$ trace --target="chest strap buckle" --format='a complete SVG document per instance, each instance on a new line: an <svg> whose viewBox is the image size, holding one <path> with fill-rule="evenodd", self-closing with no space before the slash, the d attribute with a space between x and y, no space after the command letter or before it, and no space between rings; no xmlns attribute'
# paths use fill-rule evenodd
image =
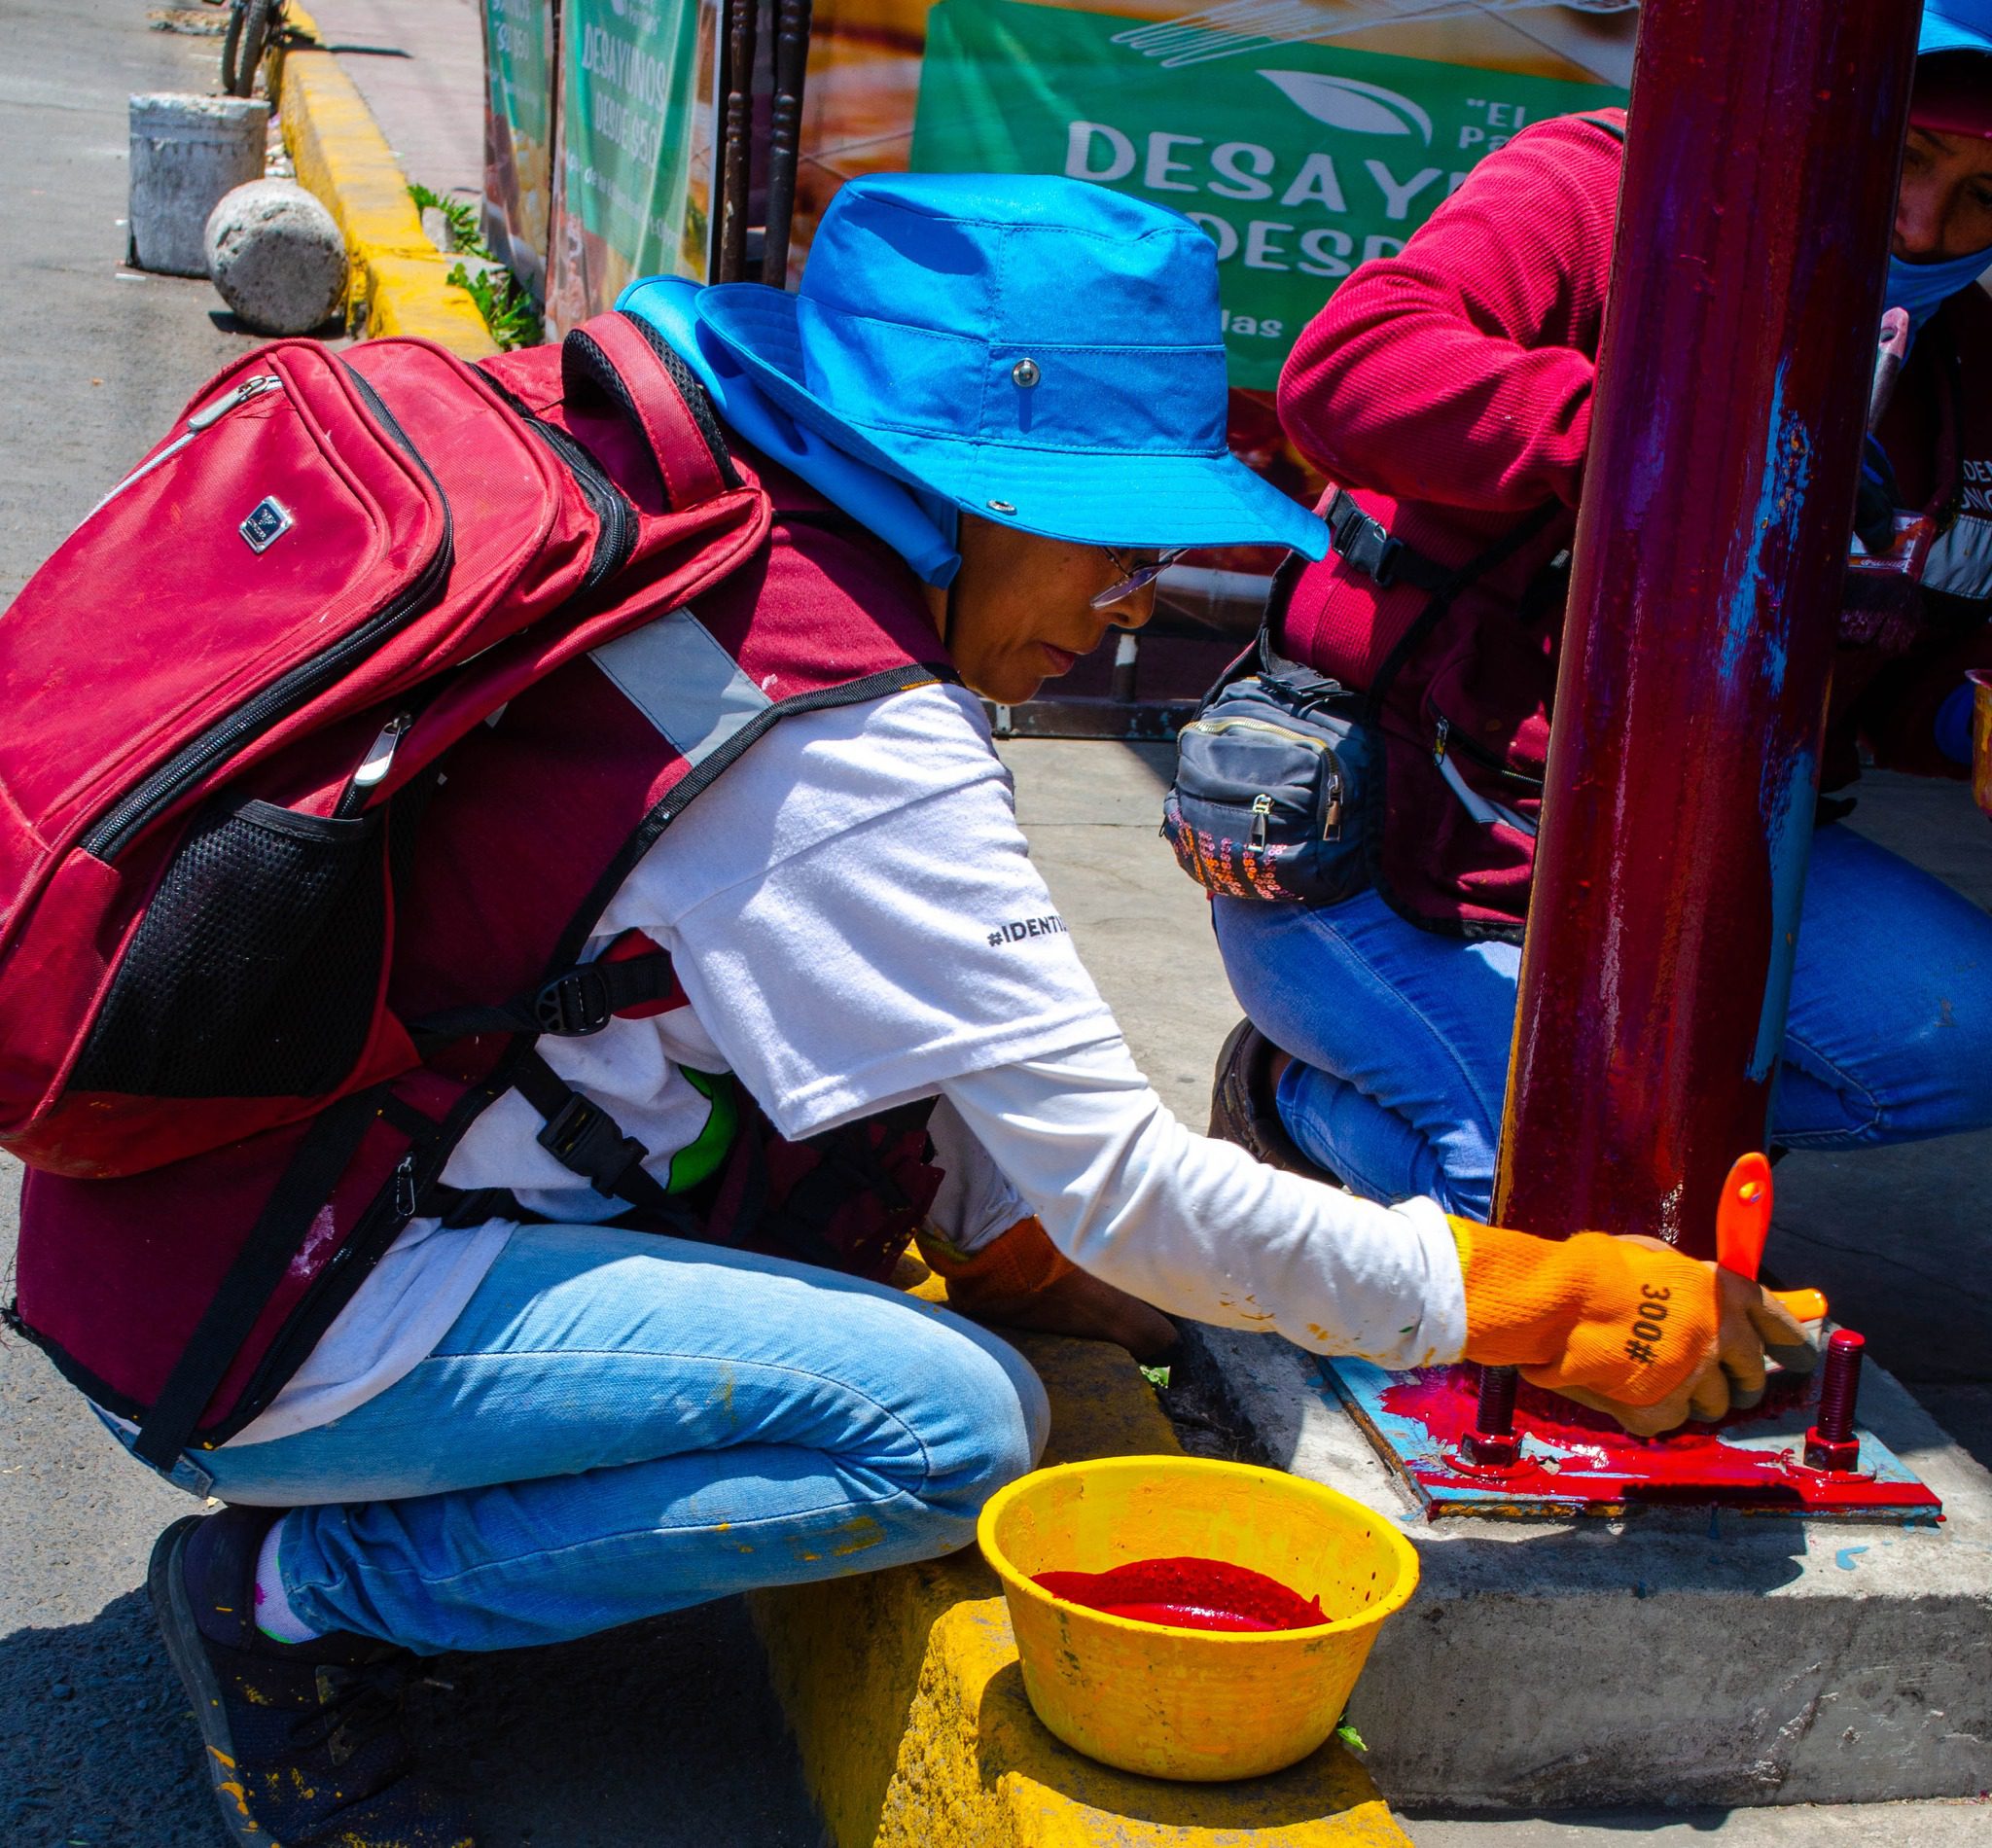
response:
<svg viewBox="0 0 1992 1848"><path fill-rule="evenodd" d="M602 1195L621 1198L633 1171L640 1171L647 1153L642 1144L622 1134L620 1125L602 1108L576 1092L571 1092L566 1102L546 1123L535 1139L564 1166L587 1180Z"/></svg>
<svg viewBox="0 0 1992 1848"><path fill-rule="evenodd" d="M547 981L533 996L530 1010L539 1032L568 1037L584 1037L601 1031L620 1011L667 998L671 990L671 961L667 953L658 952L622 960L601 959L572 968Z"/></svg>
<svg viewBox="0 0 1992 1848"><path fill-rule="evenodd" d="M608 985L596 964L578 966L548 981L534 994L532 1013L540 1032L581 1038L598 1032L608 1025L614 1011Z"/></svg>
<svg viewBox="0 0 1992 1848"><path fill-rule="evenodd" d="M1426 591L1436 591L1454 575L1396 538L1378 521L1367 514L1347 491L1338 489L1324 515L1334 551L1344 562L1371 577L1380 588L1388 589L1401 580Z"/></svg>

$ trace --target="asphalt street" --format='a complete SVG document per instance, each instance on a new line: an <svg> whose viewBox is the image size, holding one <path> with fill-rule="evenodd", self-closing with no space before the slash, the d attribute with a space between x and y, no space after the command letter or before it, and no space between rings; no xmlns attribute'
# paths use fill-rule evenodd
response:
<svg viewBox="0 0 1992 1848"><path fill-rule="evenodd" d="M136 0L0 0L0 604L6 603L102 492L160 435L206 377L251 344L205 282L141 276L124 268L128 93L211 89L219 40L156 29L160 15L199 20L202 7L148 9ZM154 1535L196 1505L128 1460L39 1353L0 1331L0 1842L11 1848L212 1848L224 1838L199 1764L198 1735L155 1638L141 1586ZM814 1848L819 1834L741 1608L730 1602L564 1649L448 1660L437 1671L451 1687L421 1690L414 1725L424 1762L467 1798L489 1848ZM18 1169L0 1178L0 1295L11 1297ZM170 594L172 558L160 556L158 582Z"/></svg>

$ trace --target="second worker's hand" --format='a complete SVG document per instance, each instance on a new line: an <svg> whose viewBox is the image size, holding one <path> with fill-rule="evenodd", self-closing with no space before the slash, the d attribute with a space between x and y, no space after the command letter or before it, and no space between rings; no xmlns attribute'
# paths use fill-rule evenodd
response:
<svg viewBox="0 0 1992 1848"><path fill-rule="evenodd" d="M1690 1422L1715 1423L1733 1410L1749 1410L1761 1403L1766 1390L1769 1360L1794 1374L1810 1372L1818 1361L1817 1325L1802 1325L1767 1291L1755 1282L1707 1262L1716 1290L1717 1325L1692 1371L1663 1398L1650 1405L1632 1406L1580 1387L1550 1379L1539 1381L1576 1403L1612 1416L1630 1434L1642 1437L1659 1436ZM1662 1240L1628 1234L1624 1242L1662 1252L1674 1252ZM1537 1369L1524 1368L1524 1377L1532 1377Z"/></svg>

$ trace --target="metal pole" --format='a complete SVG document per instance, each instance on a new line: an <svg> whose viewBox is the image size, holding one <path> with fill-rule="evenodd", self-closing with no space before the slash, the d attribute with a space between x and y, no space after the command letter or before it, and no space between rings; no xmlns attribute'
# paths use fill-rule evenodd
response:
<svg viewBox="0 0 1992 1848"><path fill-rule="evenodd" d="M1496 1220L1543 1234L1651 1231L1711 1259L1719 1190L1733 1158L1764 1142L1815 807L1817 766L1920 11L1910 0L1648 0L1639 29L1628 151L1558 685L1495 1203Z"/></svg>
<svg viewBox="0 0 1992 1848"><path fill-rule="evenodd" d="M723 97L718 226L710 281L731 283L745 277L752 146L752 89L756 52L758 0L725 0L721 27L722 75L720 89Z"/></svg>
<svg viewBox="0 0 1992 1848"><path fill-rule="evenodd" d="M770 116L765 236L762 281L776 288L786 288L812 8L812 0L775 0L774 87Z"/></svg>

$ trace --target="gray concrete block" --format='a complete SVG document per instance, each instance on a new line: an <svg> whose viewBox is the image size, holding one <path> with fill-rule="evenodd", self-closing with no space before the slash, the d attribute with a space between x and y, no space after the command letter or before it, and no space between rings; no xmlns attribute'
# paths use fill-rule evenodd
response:
<svg viewBox="0 0 1992 1848"><path fill-rule="evenodd" d="M1831 1848L1834 1844L1860 1844L1860 1848L1981 1848L1992 1835L1992 1802L1977 1800L1854 1805L1832 1808L1805 1806L1711 1811L1596 1812L1539 1817L1472 1818L1412 1813L1399 1818L1419 1848L1633 1848L1627 1836L1636 1836L1636 1848Z"/></svg>
<svg viewBox="0 0 1992 1848"><path fill-rule="evenodd" d="M343 307L347 278L347 259L340 228L322 202L292 180L259 179L233 189L215 206L204 231L208 273L231 309L252 329L270 335L302 335L321 327Z"/></svg>
<svg viewBox="0 0 1992 1848"><path fill-rule="evenodd" d="M136 94L129 98L130 171L128 211L131 260L139 268L196 277L207 275L204 234L208 217L227 192L263 176L269 109L263 100L167 93Z"/></svg>
<svg viewBox="0 0 1992 1848"><path fill-rule="evenodd" d="M1273 1336L1198 1331L1268 1461L1398 1513L1423 1564L1419 1595L1382 1633L1351 1706L1376 1781L1400 1805L1547 1810L1585 1807L1864 1803L1974 1795L1992 1785L1992 1476L1963 1453L1892 1378L1870 1364L1862 1387L1862 1419L1944 1499L1941 1526L1809 1522L1701 1511L1654 1511L1615 1522L1425 1521L1352 1419L1318 1387L1312 1358Z"/></svg>

